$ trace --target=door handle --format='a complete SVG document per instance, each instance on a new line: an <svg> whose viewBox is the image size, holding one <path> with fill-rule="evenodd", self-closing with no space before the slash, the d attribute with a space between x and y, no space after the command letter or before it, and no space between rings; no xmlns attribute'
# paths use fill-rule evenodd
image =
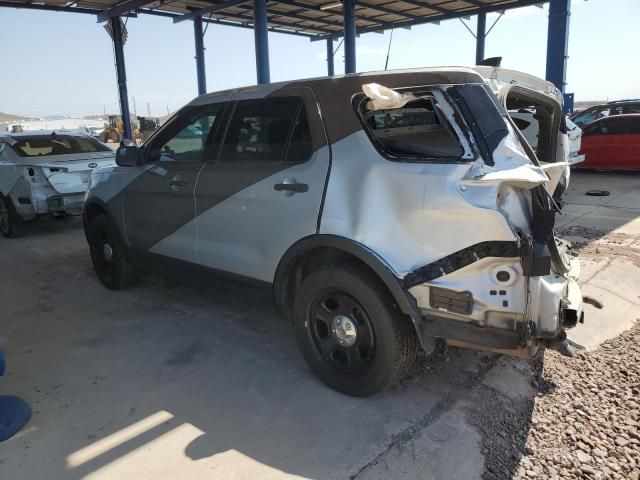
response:
<svg viewBox="0 0 640 480"><path fill-rule="evenodd" d="M187 183L187 181L183 179L180 175L177 175L167 182L167 184L172 191L177 191L182 189L186 187Z"/></svg>
<svg viewBox="0 0 640 480"><path fill-rule="evenodd" d="M309 188L308 184L302 183L298 183L295 178L286 178L282 183L278 183L274 185L274 189L277 191L285 192L285 195L290 196L294 195L296 193L301 193L308 192Z"/></svg>

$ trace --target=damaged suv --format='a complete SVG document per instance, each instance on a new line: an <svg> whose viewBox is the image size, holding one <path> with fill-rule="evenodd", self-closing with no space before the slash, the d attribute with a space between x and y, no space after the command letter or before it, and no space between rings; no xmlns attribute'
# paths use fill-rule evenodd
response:
<svg viewBox="0 0 640 480"><path fill-rule="evenodd" d="M16 237L22 233L26 222L31 221L42 215L81 215L85 194L92 170L99 167L115 165L115 152L91 137L72 131L37 131L14 134L0 134L0 232L6 237Z"/></svg>
<svg viewBox="0 0 640 480"><path fill-rule="evenodd" d="M84 212L85 230L95 271L104 285L116 290L132 285L139 269L224 274L258 281L272 290L277 309L292 320L298 345L310 367L326 384L349 395L371 395L399 381L413 364L419 345L429 353L441 338L451 345L529 356L548 346L568 353L565 329L582 320L582 297L578 283L579 263L567 244L554 235L555 206L551 196L566 166L567 144L559 93L550 83L516 72L482 67L426 69L354 75L280 83L220 92L198 97L181 110L139 148L128 142L117 150L117 167L99 170L93 175ZM540 119L535 152L508 115L508 109L536 108Z"/></svg>

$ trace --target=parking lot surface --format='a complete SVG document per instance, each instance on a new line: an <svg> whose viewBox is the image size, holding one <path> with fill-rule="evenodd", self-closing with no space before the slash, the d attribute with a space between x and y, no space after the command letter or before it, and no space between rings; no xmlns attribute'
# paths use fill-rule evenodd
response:
<svg viewBox="0 0 640 480"><path fill-rule="evenodd" d="M486 423L496 397L518 407L518 427L525 437L530 433L533 405L540 394L533 362L455 349L427 360L421 358L409 378L396 388L373 397L356 400L333 391L319 382L299 356L288 321L275 313L268 298L258 291L217 283L198 286L182 284L155 277L145 277L133 290L112 293L100 285L94 276L79 218L41 221L22 239L0 241L0 343L7 353L8 373L0 379L0 392L22 395L33 406L34 415L23 431L0 446L0 479L114 478L158 479L163 478L278 479L295 478L344 479L423 478L445 479L510 478L525 454L517 451L502 463L502 471L490 473L492 436L498 433ZM640 313L640 174L574 173L563 216L558 216L558 227L582 253L584 293L604 303L603 310L586 305L586 322L572 331L570 337L590 349L632 327ZM610 190L609 197L587 197L585 191L596 188Z"/></svg>

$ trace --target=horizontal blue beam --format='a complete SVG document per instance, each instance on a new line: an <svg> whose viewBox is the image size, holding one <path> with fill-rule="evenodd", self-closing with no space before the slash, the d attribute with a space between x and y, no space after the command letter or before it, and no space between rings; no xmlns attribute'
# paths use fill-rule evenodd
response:
<svg viewBox="0 0 640 480"><path fill-rule="evenodd" d="M98 23L104 22L112 18L120 16L132 10L142 7L151 3L156 0L126 0L110 8L106 9L98 15Z"/></svg>
<svg viewBox="0 0 640 480"><path fill-rule="evenodd" d="M251 0L229 0L219 3L213 4L209 6L198 9L196 9L189 13L174 17L173 22L178 23L195 18L195 17L218 12L228 8L235 7L249 2Z"/></svg>
<svg viewBox="0 0 640 480"><path fill-rule="evenodd" d="M507 4L493 4L490 6L465 10L464 12L454 12L445 14L435 15L427 18L416 20L402 20L394 22L386 22L374 27L362 27L355 29L358 35L366 33L377 32L394 28L400 28L440 22L446 20L455 19L479 14L480 13L489 13L542 4L550 0L521 0L517 3L511 2ZM311 41L325 40L330 36L334 38L340 38L343 34L337 33L330 35L320 35L312 37Z"/></svg>

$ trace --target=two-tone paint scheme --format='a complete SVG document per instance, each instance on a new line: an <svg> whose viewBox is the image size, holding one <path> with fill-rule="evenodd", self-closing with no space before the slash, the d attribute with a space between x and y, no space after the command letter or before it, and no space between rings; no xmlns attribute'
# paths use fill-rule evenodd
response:
<svg viewBox="0 0 640 480"><path fill-rule="evenodd" d="M245 100L290 96L302 98L311 129L314 154L303 164L248 168L218 161L219 150L204 156L204 160L187 164L163 161L102 169L94 174L85 207L85 226L99 214L107 214L126 243L131 261L140 264L145 257L182 262L206 270L225 272L271 284L278 310L290 315L297 289L307 274L321 266L350 261L360 264L383 282L400 310L411 318L424 349L432 350L435 337L445 338L452 344L530 355L540 347L556 346L565 339L564 328L582 317L582 299L577 282L579 263L553 235L553 212L548 196L558 182L557 168L542 168L481 74L469 68L451 67L350 75L266 85L205 95L192 101L142 146L142 159L173 122L194 109L216 109L221 120L214 135L223 137L230 112ZM390 159L374 145L358 111L363 85L374 82L395 89L429 90L458 138L464 152L456 161ZM462 313L433 303L433 291L469 294L470 311ZM308 190L278 190L281 184L303 184ZM559 134L557 125L551 143L555 155Z"/></svg>

